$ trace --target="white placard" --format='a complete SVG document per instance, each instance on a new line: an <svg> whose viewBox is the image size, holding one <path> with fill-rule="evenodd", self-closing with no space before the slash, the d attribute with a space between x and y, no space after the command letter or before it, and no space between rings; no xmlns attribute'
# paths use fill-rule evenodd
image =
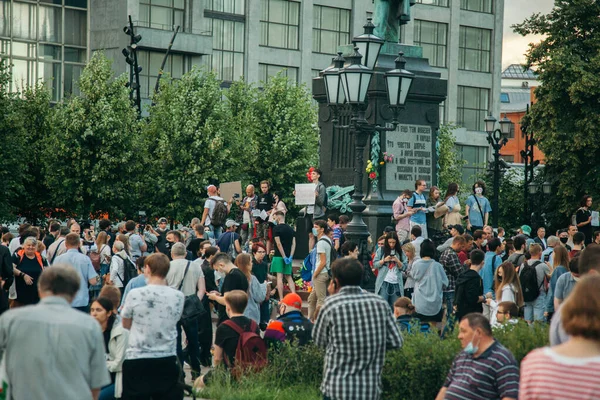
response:
<svg viewBox="0 0 600 400"><path fill-rule="evenodd" d="M295 205L315 205L315 198L316 184L309 183L311 184L295 184Z"/></svg>
<svg viewBox="0 0 600 400"><path fill-rule="evenodd" d="M592 211L591 214L592 219L591 221L591 225L596 227L600 226L600 213L597 211Z"/></svg>

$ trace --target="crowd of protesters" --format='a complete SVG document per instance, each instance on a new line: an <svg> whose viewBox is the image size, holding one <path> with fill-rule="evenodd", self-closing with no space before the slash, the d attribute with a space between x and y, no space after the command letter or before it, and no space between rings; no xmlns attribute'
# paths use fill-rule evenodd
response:
<svg viewBox="0 0 600 400"><path fill-rule="evenodd" d="M546 229L521 226L514 236L488 225L491 209L483 182L475 182L463 208L459 201L460 185L450 184L445 194L419 179L413 192L404 190L392 205L395 225L387 228L374 244L371 265L361 265L358 244L346 239L348 217L329 212L319 169L312 170L310 175L316 186L314 206L307 208L309 255L310 296L304 299L297 293L292 261L296 252L297 229L286 223L287 207L267 181L260 182L260 194L249 184L245 197L221 198L218 186L208 185L204 213L185 227L169 230L167 218L159 218L156 225L126 221L115 225L105 218L95 225L70 219L66 224L51 220L44 229L23 223L15 236L4 228L0 248L1 297L0 342L4 365L0 378L9 385L12 398L49 399L182 399L186 385L183 365L188 364L195 389L214 384L214 368L224 368L236 379L249 369L260 370L267 361L266 353L291 340L301 346L313 342L326 352L321 390L325 399L377 399L381 397L381 374L386 350L401 348L406 336L416 332L439 335L442 341L456 331L463 349L455 359L437 399L592 399L600 389L600 324L597 316L600 311L600 234L591 228L591 197L585 196L570 226L546 238ZM509 350L493 338L493 329L508 329L519 321L548 324L552 347L535 350L519 365ZM365 267L377 274L374 293L364 291ZM31 386L29 376L43 377L48 369L53 370L52 380ZM562 385L559 378L568 370L577 387ZM24 351L45 356L23 357Z"/></svg>

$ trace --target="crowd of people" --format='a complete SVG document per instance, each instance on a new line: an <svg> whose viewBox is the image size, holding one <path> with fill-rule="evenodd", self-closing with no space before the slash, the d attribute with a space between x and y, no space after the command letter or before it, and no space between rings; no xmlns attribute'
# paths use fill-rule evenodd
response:
<svg viewBox="0 0 600 400"><path fill-rule="evenodd" d="M570 226L546 238L546 228L538 227L534 238L530 227L524 224L512 238L501 228L493 229L487 224L491 209L483 182L475 182L462 212L458 184L450 184L444 196L438 187L427 188L426 181L416 181L414 191L403 191L393 205L393 221L374 244L371 265L361 265L358 244L346 239L347 216L327 212L325 188L319 181L321 173L317 168L310 173L316 186L315 204L305 210L310 229L308 240L312 258L306 279L312 287L305 306L293 278L292 261L296 252L297 229L286 223L287 207L266 181L261 182L259 195L250 184L244 197L221 198L218 187L210 184L203 214L185 227L169 230L167 218L157 219L157 227L128 220L115 226L107 219L100 220L97 227L87 222L49 222L44 229L23 223L15 236L3 228L1 251L0 343L5 369L0 368L0 377L8 386L13 399L182 399L185 386L184 362L189 364L193 386L198 389L214 384L214 370L221 367L235 377L265 367L267 351L276 351L283 342L292 341L302 346L312 342L326 350L321 390L325 399L376 399L381 397L381 375L386 351L402 347L405 336L418 332L448 338L456 329L463 349L456 357L437 399L593 399L600 387L600 322L599 315L600 232L592 232L590 208L593 200L586 195ZM552 347L535 350L519 365L509 350L493 338L493 329L508 329L519 321L548 324ZM364 268L371 268L376 277L374 294L363 290ZM28 376L45 376L46 370L54 371L52 383L31 386ZM582 383L575 389L560 384L560 377L569 368L572 380Z"/></svg>

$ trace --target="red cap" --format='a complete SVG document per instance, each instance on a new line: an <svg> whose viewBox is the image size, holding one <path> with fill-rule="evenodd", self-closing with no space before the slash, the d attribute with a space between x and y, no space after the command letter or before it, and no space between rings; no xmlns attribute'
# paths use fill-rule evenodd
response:
<svg viewBox="0 0 600 400"><path fill-rule="evenodd" d="M287 305L298 309L302 309L302 300L298 294L294 293L290 293L283 297L282 303Z"/></svg>

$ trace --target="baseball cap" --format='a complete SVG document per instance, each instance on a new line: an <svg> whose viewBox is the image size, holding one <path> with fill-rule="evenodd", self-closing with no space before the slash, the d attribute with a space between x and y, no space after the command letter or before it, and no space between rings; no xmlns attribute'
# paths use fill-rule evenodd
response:
<svg viewBox="0 0 600 400"><path fill-rule="evenodd" d="M281 301L281 303L298 309L302 309L302 300L298 294L294 293L288 293Z"/></svg>
<svg viewBox="0 0 600 400"><path fill-rule="evenodd" d="M166 218L165 217L161 217L158 221L159 225L161 223L166 223L168 222Z"/></svg>
<svg viewBox="0 0 600 400"><path fill-rule="evenodd" d="M449 228L450 229L456 229L460 235L464 234L464 227L462 225L458 224L454 225L450 225Z"/></svg>
<svg viewBox="0 0 600 400"><path fill-rule="evenodd" d="M228 219L225 224L226 227L229 228L233 226L239 226L239 224L233 220L229 219Z"/></svg>

